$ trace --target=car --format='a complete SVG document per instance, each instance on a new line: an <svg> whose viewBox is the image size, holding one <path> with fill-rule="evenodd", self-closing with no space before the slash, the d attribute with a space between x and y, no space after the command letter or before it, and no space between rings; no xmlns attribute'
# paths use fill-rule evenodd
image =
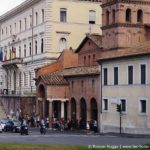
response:
<svg viewBox="0 0 150 150"><path fill-rule="evenodd" d="M2 126L0 122L0 133L2 133Z"/></svg>
<svg viewBox="0 0 150 150"><path fill-rule="evenodd" d="M8 132L20 132L20 127L21 125L19 121L15 120L9 120L4 127L4 131L6 132L10 131Z"/></svg>
<svg viewBox="0 0 150 150"><path fill-rule="evenodd" d="M3 132L4 131L4 127L6 124L10 119L5 118L1 118L3 119L0 119L0 123L2 127Z"/></svg>

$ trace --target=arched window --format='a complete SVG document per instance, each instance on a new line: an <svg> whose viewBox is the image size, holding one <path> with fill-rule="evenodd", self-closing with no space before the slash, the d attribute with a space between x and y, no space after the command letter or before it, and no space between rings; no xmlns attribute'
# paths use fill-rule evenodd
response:
<svg viewBox="0 0 150 150"><path fill-rule="evenodd" d="M110 24L109 23L109 14L110 14L108 10L106 12L106 25Z"/></svg>
<svg viewBox="0 0 150 150"><path fill-rule="evenodd" d="M116 13L114 9L112 12L112 23L115 23L115 19L116 19L115 13Z"/></svg>
<svg viewBox="0 0 150 150"><path fill-rule="evenodd" d="M126 12L126 22L131 22L131 9L127 9Z"/></svg>
<svg viewBox="0 0 150 150"><path fill-rule="evenodd" d="M143 21L143 11L142 10L138 10L137 13L137 22L142 23Z"/></svg>
<svg viewBox="0 0 150 150"><path fill-rule="evenodd" d="M84 65L86 65L86 56L84 56Z"/></svg>
<svg viewBox="0 0 150 150"><path fill-rule="evenodd" d="M94 10L90 10L89 13L89 24L95 24L96 18L96 12Z"/></svg>
<svg viewBox="0 0 150 150"><path fill-rule="evenodd" d="M36 21L35 19L36 26L38 23L38 13L37 11L35 15L36 17L35 16Z"/></svg>
<svg viewBox="0 0 150 150"><path fill-rule="evenodd" d="M62 51L67 48L67 42L65 38L61 38L60 41L59 45L60 49L59 47L60 51Z"/></svg>
<svg viewBox="0 0 150 150"><path fill-rule="evenodd" d="M45 52L44 51L43 38L41 40L41 53Z"/></svg>
<svg viewBox="0 0 150 150"><path fill-rule="evenodd" d="M37 41L35 41L35 56L37 53Z"/></svg>

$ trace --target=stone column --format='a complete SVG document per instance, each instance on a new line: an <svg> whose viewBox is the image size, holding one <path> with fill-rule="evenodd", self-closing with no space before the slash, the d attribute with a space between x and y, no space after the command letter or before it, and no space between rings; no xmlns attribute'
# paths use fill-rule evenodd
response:
<svg viewBox="0 0 150 150"><path fill-rule="evenodd" d="M52 101L49 101L49 125L51 129L52 127L53 116L53 112Z"/></svg>
<svg viewBox="0 0 150 150"><path fill-rule="evenodd" d="M87 121L91 121L91 110L90 101L87 100Z"/></svg>
<svg viewBox="0 0 150 150"><path fill-rule="evenodd" d="M64 103L65 102L61 101L61 118L64 118Z"/></svg>

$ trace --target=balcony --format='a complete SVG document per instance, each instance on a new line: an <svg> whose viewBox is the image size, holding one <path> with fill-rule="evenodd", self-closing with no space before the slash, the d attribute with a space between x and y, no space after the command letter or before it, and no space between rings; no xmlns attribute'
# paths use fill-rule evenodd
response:
<svg viewBox="0 0 150 150"><path fill-rule="evenodd" d="M13 67L18 68L18 65L23 63L23 59L21 58L12 58L14 59L3 61L2 63L2 67L6 68Z"/></svg>

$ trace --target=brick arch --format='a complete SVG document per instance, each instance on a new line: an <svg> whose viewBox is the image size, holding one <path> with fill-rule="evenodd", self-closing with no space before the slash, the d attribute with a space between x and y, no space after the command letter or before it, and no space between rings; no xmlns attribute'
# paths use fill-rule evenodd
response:
<svg viewBox="0 0 150 150"><path fill-rule="evenodd" d="M77 106L76 99L75 98L71 98L71 119L75 121L77 118Z"/></svg>
<svg viewBox="0 0 150 150"><path fill-rule="evenodd" d="M86 100L83 98L81 98L80 101L80 120L79 125L81 129L86 129L87 115L87 107Z"/></svg>
<svg viewBox="0 0 150 150"><path fill-rule="evenodd" d="M90 108L91 106L90 110L91 116L91 120L96 120L97 122L98 118L98 109L97 102L95 98L92 98L90 101Z"/></svg>

